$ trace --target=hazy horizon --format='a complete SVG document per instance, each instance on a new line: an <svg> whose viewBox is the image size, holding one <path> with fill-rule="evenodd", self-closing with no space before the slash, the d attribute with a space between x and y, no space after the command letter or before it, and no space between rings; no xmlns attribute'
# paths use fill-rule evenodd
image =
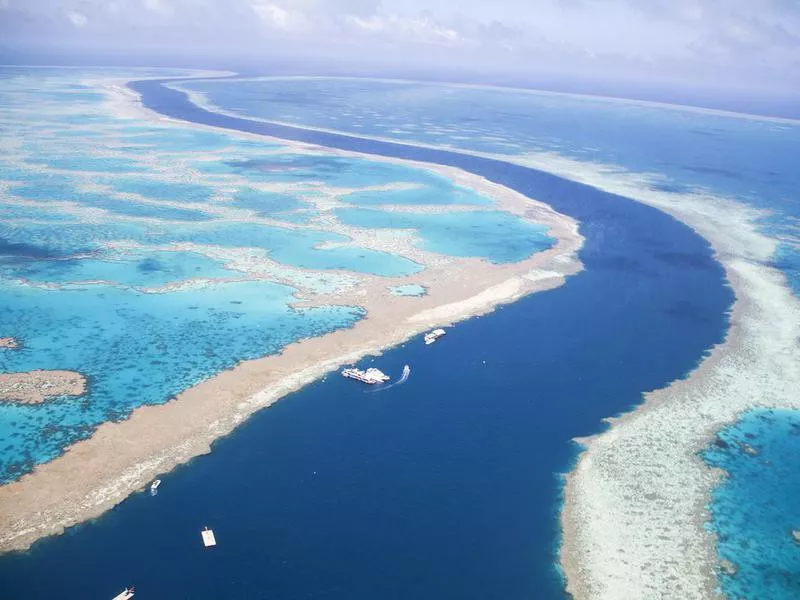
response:
<svg viewBox="0 0 800 600"><path fill-rule="evenodd" d="M464 0L456 4L448 0L128 0L0 0L0 55L3 63L69 64L133 64L225 69L249 73L379 75L493 84L646 99L778 116L800 118L800 38L800 6L788 0L645 0L497 0L490 4Z"/></svg>

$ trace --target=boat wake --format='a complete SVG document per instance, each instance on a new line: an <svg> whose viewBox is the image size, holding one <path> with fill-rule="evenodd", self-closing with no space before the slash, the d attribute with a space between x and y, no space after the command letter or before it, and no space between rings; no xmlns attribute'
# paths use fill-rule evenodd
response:
<svg viewBox="0 0 800 600"><path fill-rule="evenodd" d="M385 391L391 388L402 384L406 382L410 375L411 370L409 365L405 365L403 368L402 373L399 379L392 383L385 386L380 387L376 389L365 390L365 393L375 393Z"/></svg>

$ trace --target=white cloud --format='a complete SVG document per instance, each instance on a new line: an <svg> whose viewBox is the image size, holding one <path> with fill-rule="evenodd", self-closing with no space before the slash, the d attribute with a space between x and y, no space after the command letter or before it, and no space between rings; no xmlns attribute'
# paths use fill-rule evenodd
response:
<svg viewBox="0 0 800 600"><path fill-rule="evenodd" d="M605 70L637 76L669 76L674 78L767 79L785 87L800 86L800 0L492 0L248 0L1 0L0 38L32 42L68 40L80 28L80 43L124 49L176 48L183 51L219 49L249 57L293 51L335 60L338 55L377 62L381 56L421 65L434 61L469 66L476 63L506 69L601 73Z"/></svg>
<svg viewBox="0 0 800 600"><path fill-rule="evenodd" d="M162 17L169 17L173 16L175 12L174 7L169 4L164 0L143 0L142 3L145 9Z"/></svg>
<svg viewBox="0 0 800 600"><path fill-rule="evenodd" d="M65 15L68 20L73 26L77 28L81 28L85 27L88 22L88 18L80 12L73 10L65 10Z"/></svg>

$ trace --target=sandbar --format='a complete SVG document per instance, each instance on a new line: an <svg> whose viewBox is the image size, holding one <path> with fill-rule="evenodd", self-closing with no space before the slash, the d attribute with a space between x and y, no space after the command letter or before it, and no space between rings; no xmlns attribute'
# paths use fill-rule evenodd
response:
<svg viewBox="0 0 800 600"><path fill-rule="evenodd" d="M62 396L80 396L86 391L86 381L82 374L76 372L59 370L35 370L30 372L18 373L0 373L0 402L9 401L24 404L38 404L50 398Z"/></svg>
<svg viewBox="0 0 800 600"><path fill-rule="evenodd" d="M555 288L583 268L577 256L583 242L576 221L511 189L457 169L393 159L379 158L438 172L462 185L492 197L498 208L535 223L545 225L555 242L551 247L517 263L497 264L474 258L456 258L419 252L417 258L425 263L425 270L413 276L413 282L427 289L424 296L407 297L392 295L390 288L410 283L407 277L359 276L359 281L346 289L309 298L303 305L343 305L364 307L367 315L352 327L290 344L278 354L244 362L183 392L163 405L138 407L125 421L103 423L90 438L70 446L63 454L16 481L0 487L0 551L24 550L41 537L62 532L65 528L100 515L155 478L194 457L209 452L213 441L227 434L256 411L269 406L287 394L336 369L399 344L427 330L490 312L500 304L510 303L527 294ZM159 117L129 103L123 107L137 116ZM253 138L270 141L265 135Z"/></svg>

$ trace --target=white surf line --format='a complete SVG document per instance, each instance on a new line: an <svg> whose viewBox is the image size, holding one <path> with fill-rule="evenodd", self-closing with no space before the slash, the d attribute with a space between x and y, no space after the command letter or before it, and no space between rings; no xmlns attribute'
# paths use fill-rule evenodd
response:
<svg viewBox="0 0 800 600"><path fill-rule="evenodd" d="M567 478L562 524L565 531L560 561L568 579L568 590L577 600L659 599L663 598L704 599L717 595L715 537L703 527L709 519L706 507L719 476L697 456L719 430L735 421L740 413L757 406L800 409L800 348L800 302L792 295L783 272L768 265L778 242L758 231L755 222L766 215L737 201L701 192L681 194L650 190L657 174L636 175L614 166L579 162L553 153L535 152L519 156L484 153L341 131L252 118L204 106L202 94L191 92L188 98L203 108L239 118L392 143L482 157L535 168L658 208L690 226L711 244L737 297L727 338L686 378L645 396L645 403L618 419L612 420L608 430L582 442L586 448L573 472Z"/></svg>

